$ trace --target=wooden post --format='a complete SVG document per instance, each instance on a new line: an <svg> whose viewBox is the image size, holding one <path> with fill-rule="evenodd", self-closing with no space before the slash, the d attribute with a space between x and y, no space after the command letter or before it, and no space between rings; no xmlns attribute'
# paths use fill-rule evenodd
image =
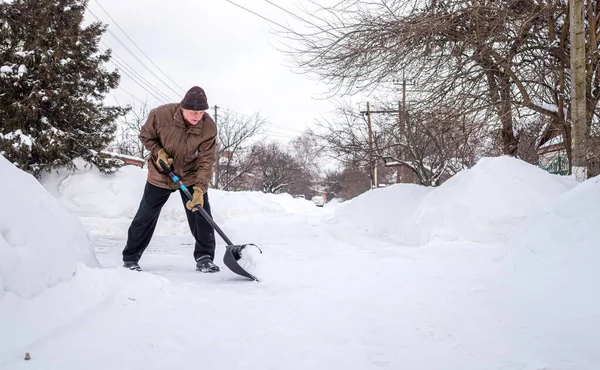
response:
<svg viewBox="0 0 600 370"><path fill-rule="evenodd" d="M582 181L587 178L586 133L586 59L585 39L584 8L584 0L570 0L570 27L571 59L571 76L572 84L571 99L572 155L573 163L571 164L572 172L575 176L577 180Z"/></svg>
<svg viewBox="0 0 600 370"><path fill-rule="evenodd" d="M367 113L368 136L369 156L370 168L371 184L371 188L377 188L377 171L373 157L373 137L372 132L371 115L370 104L371 103L367 102L367 110L366 115Z"/></svg>

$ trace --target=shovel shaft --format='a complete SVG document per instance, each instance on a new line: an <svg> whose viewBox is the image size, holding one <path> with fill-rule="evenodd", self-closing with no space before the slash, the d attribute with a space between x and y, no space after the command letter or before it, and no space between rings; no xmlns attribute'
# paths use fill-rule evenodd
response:
<svg viewBox="0 0 600 370"><path fill-rule="evenodd" d="M210 215L199 205L196 205L196 208L204 218L222 238L228 246L232 246L233 244L231 241L214 221ZM160 165L164 172L168 173L174 183L176 183L180 189L190 201L194 198L192 196L187 188L176 174L171 171L164 161L160 160Z"/></svg>

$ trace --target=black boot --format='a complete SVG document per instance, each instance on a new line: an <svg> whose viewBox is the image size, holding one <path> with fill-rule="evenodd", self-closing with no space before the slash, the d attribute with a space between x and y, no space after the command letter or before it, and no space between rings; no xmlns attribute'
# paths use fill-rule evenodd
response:
<svg viewBox="0 0 600 370"><path fill-rule="evenodd" d="M142 271L142 270L138 263L134 261L124 261L124 263L123 267L127 268L134 271Z"/></svg>
<svg viewBox="0 0 600 370"><path fill-rule="evenodd" d="M219 272L220 268L215 264L213 262L210 258L210 256L204 256L199 258L196 262L197 271L200 271L206 273L210 273Z"/></svg>

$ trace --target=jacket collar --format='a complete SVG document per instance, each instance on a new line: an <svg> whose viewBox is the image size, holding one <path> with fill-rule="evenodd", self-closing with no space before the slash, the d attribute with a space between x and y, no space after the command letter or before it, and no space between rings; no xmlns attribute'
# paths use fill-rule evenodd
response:
<svg viewBox="0 0 600 370"><path fill-rule="evenodd" d="M198 124L194 125L190 125L186 124L184 117L183 119L182 111L178 103L174 114L173 119L176 125L187 130L188 133L198 134L202 134L202 130L206 117L206 112L202 119Z"/></svg>

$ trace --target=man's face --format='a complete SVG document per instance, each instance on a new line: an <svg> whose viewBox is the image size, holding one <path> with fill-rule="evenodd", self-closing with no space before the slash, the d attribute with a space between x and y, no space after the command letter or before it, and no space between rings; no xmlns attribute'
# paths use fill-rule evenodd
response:
<svg viewBox="0 0 600 370"><path fill-rule="evenodd" d="M196 111L184 109L182 107L182 110L183 116L186 121L192 125L196 125L202 118L204 114L204 111Z"/></svg>

